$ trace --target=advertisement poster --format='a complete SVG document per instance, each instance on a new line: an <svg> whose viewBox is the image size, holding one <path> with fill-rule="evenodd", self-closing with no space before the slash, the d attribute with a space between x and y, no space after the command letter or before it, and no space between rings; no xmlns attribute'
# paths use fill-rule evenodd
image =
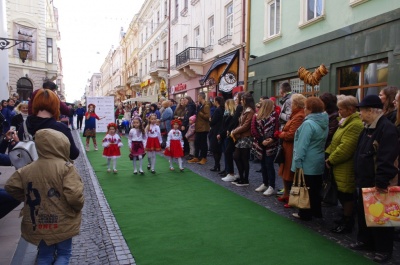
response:
<svg viewBox="0 0 400 265"><path fill-rule="evenodd" d="M112 122L115 122L114 111L114 97L110 96L112 97L87 97L86 100L86 106L89 106L89 104L93 104L96 106L95 111L98 117L102 118L101 120L97 120L96 123L96 132L106 132L107 130L107 125Z"/></svg>

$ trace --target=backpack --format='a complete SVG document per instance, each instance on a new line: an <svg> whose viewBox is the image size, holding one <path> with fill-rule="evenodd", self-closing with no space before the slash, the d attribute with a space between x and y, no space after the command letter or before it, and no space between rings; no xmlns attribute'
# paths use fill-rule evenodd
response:
<svg viewBox="0 0 400 265"><path fill-rule="evenodd" d="M33 137L29 133L26 126L26 121L24 121L23 124L24 130L23 141L19 141L11 151L9 151L9 157L11 162L13 166L17 169L21 168L29 164L38 159L38 155L36 149L35 142L33 141Z"/></svg>

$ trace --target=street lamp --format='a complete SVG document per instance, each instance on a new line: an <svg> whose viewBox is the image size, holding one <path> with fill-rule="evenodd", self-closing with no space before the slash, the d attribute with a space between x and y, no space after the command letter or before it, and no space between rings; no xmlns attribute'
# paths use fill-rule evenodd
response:
<svg viewBox="0 0 400 265"><path fill-rule="evenodd" d="M25 49L25 44L30 45L29 43L33 43L33 41L29 40L23 40L7 38L0 37L0 50L9 49L17 45L22 43L22 49L17 49L19 54L19 58L22 60L23 64L27 58L29 51L28 49ZM28 37L32 37L32 35L30 35L22 33L19 30L18 34L21 35ZM13 41L14 42L13 46L12 44L13 43L9 41Z"/></svg>

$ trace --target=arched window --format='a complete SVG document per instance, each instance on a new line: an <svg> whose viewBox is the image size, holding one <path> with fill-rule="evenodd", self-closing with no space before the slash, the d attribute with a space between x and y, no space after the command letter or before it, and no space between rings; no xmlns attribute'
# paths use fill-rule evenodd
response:
<svg viewBox="0 0 400 265"><path fill-rule="evenodd" d="M28 97L29 99L33 91L33 86L31 81L27 78L23 78L25 77L21 78L20 78L17 83L17 92L19 95L19 101L28 100Z"/></svg>

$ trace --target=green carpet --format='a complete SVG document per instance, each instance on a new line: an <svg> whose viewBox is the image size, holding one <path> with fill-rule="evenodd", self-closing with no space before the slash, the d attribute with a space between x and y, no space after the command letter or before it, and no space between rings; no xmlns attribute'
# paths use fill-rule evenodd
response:
<svg viewBox="0 0 400 265"><path fill-rule="evenodd" d="M156 165L156 175L151 174L146 168L147 158L143 164L146 175L133 175L132 164L128 157L127 141L125 137L121 157L117 163L118 174L106 173L106 159L102 157L102 148L96 152L90 150L87 154L102 188L131 251L138 265L160 265L225 264L297 264L372 264L371 261L321 236L317 233L305 227L279 215L220 186L186 169L183 173L177 171L171 172L166 159L158 155ZM99 143L105 134L98 134Z"/></svg>

